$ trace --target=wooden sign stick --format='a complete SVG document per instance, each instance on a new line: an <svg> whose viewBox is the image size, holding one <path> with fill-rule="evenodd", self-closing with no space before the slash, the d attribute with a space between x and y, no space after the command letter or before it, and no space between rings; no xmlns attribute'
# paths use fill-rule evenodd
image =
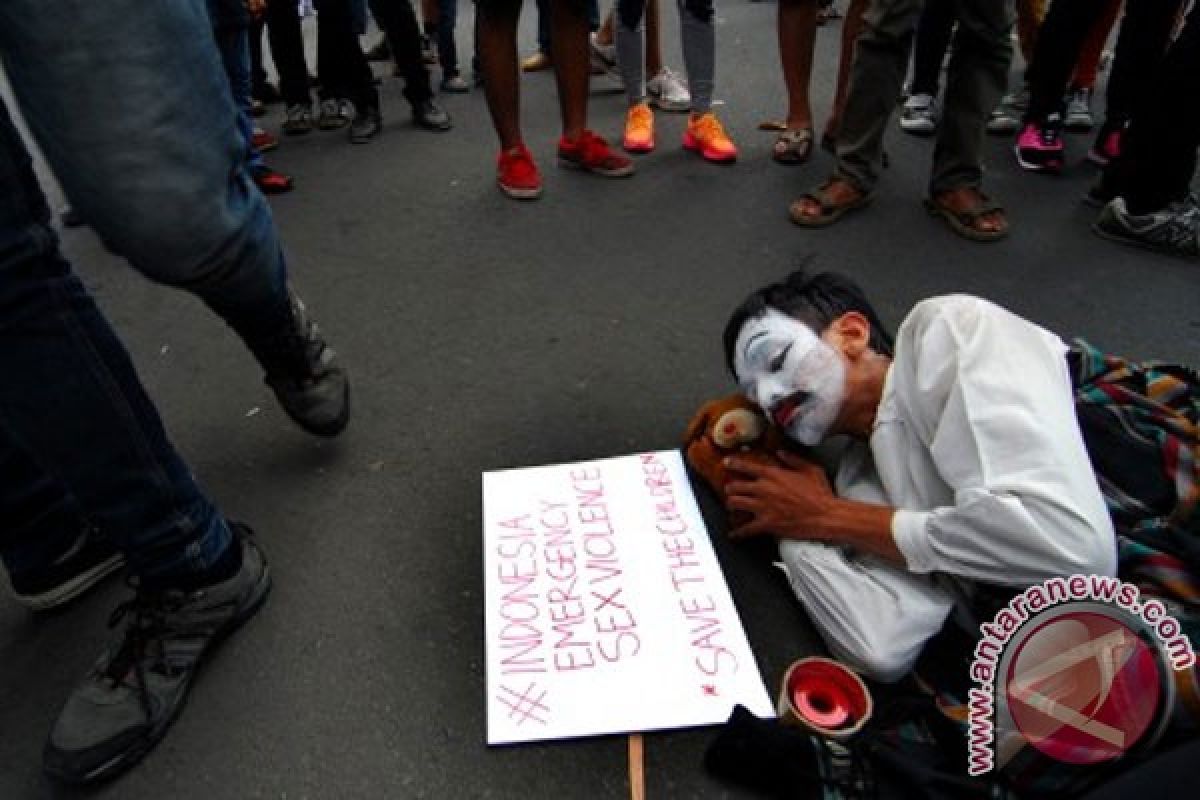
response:
<svg viewBox="0 0 1200 800"><path fill-rule="evenodd" d="M639 733L629 734L628 747L630 795L631 800L645 800L644 749L643 736Z"/></svg>

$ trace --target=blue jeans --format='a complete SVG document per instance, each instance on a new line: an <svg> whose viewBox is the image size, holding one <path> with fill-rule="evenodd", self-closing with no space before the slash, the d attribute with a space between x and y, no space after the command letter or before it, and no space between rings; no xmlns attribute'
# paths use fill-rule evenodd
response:
<svg viewBox="0 0 1200 800"><path fill-rule="evenodd" d="M5 0L0 5L0 55L27 122L71 202L106 244L152 280L193 291L225 319L255 353L269 349L289 319L286 270L268 205L245 173L246 142L237 129L237 115L203 0L169 0L148 4L135 0ZM62 255L26 150L4 107L0 107L0 376L0 463L23 465L24 482L0 485L1 513L21 498L42 497L54 520L81 514L124 550L134 572L152 580L208 568L230 544L229 529L171 445L123 347Z"/></svg>
<svg viewBox="0 0 1200 800"><path fill-rule="evenodd" d="M252 84L251 63L248 31L244 28L223 29L219 27L213 31L237 109L238 130L246 145L247 165L250 171L265 165L262 154L253 147L253 124L250 114L252 94Z"/></svg>

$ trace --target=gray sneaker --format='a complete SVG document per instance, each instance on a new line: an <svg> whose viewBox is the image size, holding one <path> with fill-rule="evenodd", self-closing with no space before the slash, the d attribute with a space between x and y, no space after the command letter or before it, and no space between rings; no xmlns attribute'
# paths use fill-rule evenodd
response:
<svg viewBox="0 0 1200 800"><path fill-rule="evenodd" d="M346 427L350 415L349 382L344 370L337 364L334 351L327 345L316 323L311 320L303 303L295 293L289 290L291 305L291 318L287 327L269 340L254 345L255 355L266 371L265 382L274 392L280 405L294 422L310 433L322 436L336 436Z"/></svg>
<svg viewBox="0 0 1200 800"><path fill-rule="evenodd" d="M1114 241L1189 259L1200 257L1200 208L1196 196L1192 194L1186 201L1174 203L1162 210L1144 215L1134 215L1129 212L1123 198L1117 197L1106 205L1093 226L1093 230L1100 236Z"/></svg>
<svg viewBox="0 0 1200 800"><path fill-rule="evenodd" d="M259 610L272 586L266 560L244 526L233 526L233 545L242 548L241 570L228 580L192 592L170 591L154 594L141 591L115 610L110 625L125 622L122 638L106 651L68 699L49 736L43 755L45 772L67 783L84 784L112 777L136 763L161 740L182 709L198 665L213 647Z"/></svg>
<svg viewBox="0 0 1200 800"><path fill-rule="evenodd" d="M348 100L336 98L326 98L320 102L317 126L320 130L327 131L337 130L350 124L354 113L353 105Z"/></svg>
<svg viewBox="0 0 1200 800"><path fill-rule="evenodd" d="M1005 96L993 111L986 125L986 129L989 134L1000 135L1008 135L1016 133L1021 127L1024 115L1029 106L1030 92L1029 87L1025 86L1019 90Z"/></svg>
<svg viewBox="0 0 1200 800"><path fill-rule="evenodd" d="M306 134L312 132L311 108L307 105L295 104L287 107L285 114L285 119L282 125L282 129L285 134L294 135Z"/></svg>
<svg viewBox="0 0 1200 800"><path fill-rule="evenodd" d="M1079 132L1090 132L1094 126L1094 121L1091 109L1092 89L1077 89L1070 92L1066 99L1066 112L1064 118L1064 126L1068 131Z"/></svg>
<svg viewBox="0 0 1200 800"><path fill-rule="evenodd" d="M937 130L939 115L938 104L936 98L928 94L916 94L909 97L904 104L899 119L899 124L902 130L908 133L919 136L932 136Z"/></svg>
<svg viewBox="0 0 1200 800"><path fill-rule="evenodd" d="M680 78L667 67L663 67L659 72L647 81L646 88L650 104L663 111L672 112L685 112L691 109L691 98L689 90Z"/></svg>

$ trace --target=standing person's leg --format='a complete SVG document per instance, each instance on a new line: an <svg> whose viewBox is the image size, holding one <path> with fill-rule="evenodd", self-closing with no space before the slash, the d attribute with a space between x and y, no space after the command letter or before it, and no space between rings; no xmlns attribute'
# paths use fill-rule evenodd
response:
<svg viewBox="0 0 1200 800"><path fill-rule="evenodd" d="M444 91L459 92L469 91L469 87L460 75L456 44L457 4L458 0L438 0L438 11L439 19L437 33L437 42L440 66L442 71L442 81L441 86Z"/></svg>
<svg viewBox="0 0 1200 800"><path fill-rule="evenodd" d="M773 158L780 163L797 164L808 160L811 154L813 138L813 118L810 99L810 89L817 23L817 0L779 0L776 17L777 39L781 69L787 95L787 113L784 131L773 146Z"/></svg>
<svg viewBox="0 0 1200 800"><path fill-rule="evenodd" d="M420 34L415 13L409 0L370 0L370 8L377 21L386 33L394 59L405 80L404 94L411 107L414 121L419 127L436 132L445 132L454 126L449 116L433 100L433 92L430 85L429 71L423 60Z"/></svg>
<svg viewBox="0 0 1200 800"><path fill-rule="evenodd" d="M587 129L587 98L591 65L589 45L589 9L586 0L550 0L552 30L551 41L563 133L558 142L557 153L559 165L608 177L626 177L634 172L633 162L626 156L611 150L605 140Z"/></svg>
<svg viewBox="0 0 1200 800"><path fill-rule="evenodd" d="M63 707L45 746L45 767L52 775L75 784L110 777L138 760L163 735L183 705L196 665L220 634L227 633L253 614L268 593L270 582L264 561L253 544L233 537L229 526L195 483L188 468L169 443L155 409L139 383L128 355L60 253L47 209L22 143L4 105L0 102L0 181L7 189L0 196L0 368L11 378L0 383L0 437L38 459L39 466L65 489L91 521L123 551L139 583L125 642L108 650ZM12 38L39 40L25 18L0 11L0 52L11 54ZM54 54L69 61L102 59L111 55L82 47ZM189 15L191 37L208 36L206 15ZM99 33L98 41L108 42L107 33L84 27L76 34ZM178 601L170 611L164 603L168 593ZM132 648L140 637L145 647Z"/></svg>
<svg viewBox="0 0 1200 800"><path fill-rule="evenodd" d="M350 123L349 139L354 143L366 143L383 130L379 94L374 85L374 76L360 45L354 6L349 0L318 0L317 13L319 30L318 45L321 56L320 73L323 97L321 119L330 121L321 127L332 129L344 126L346 113L340 106L342 100L349 100L354 105L354 116ZM337 107L331 107L330 102L337 103ZM394 51L396 42L390 42Z"/></svg>
<svg viewBox="0 0 1200 800"><path fill-rule="evenodd" d="M337 434L348 421L348 381L288 286L286 264L269 208L245 170L246 143L239 133L230 87L213 40L208 12L201 0L180 0L149 15L138 0L64 0L49 8L36 0L6 0L0 7L0 51L11 85L31 130L68 197L110 249L123 256L149 279L195 293L236 331L266 371L267 382L294 421L314 433ZM101 56L97 49L121 41L122 59Z"/></svg>
<svg viewBox="0 0 1200 800"><path fill-rule="evenodd" d="M309 133L312 129L312 103L308 69L305 58L302 26L294 4L289 0L267 0L266 23L272 57L279 75L279 90L286 106L286 117L282 127L285 133L294 135Z"/></svg>
<svg viewBox="0 0 1200 800"><path fill-rule="evenodd" d="M1121 14L1123 0L1105 0L1105 8L1084 41L1069 84L1067 106L1063 124L1067 130L1083 132L1090 131L1095 123L1091 113L1091 101L1099 69L1099 65L1104 49L1112 30Z"/></svg>
<svg viewBox="0 0 1200 800"><path fill-rule="evenodd" d="M932 135L936 130L939 116L937 99L939 92L942 65L953 34L956 21L954 0L927 0L918 22L913 53L912 79L909 89L910 96L901 112L900 123L902 130L917 135Z"/></svg>
<svg viewBox="0 0 1200 800"><path fill-rule="evenodd" d="M893 112L902 93L916 23L922 8L922 0L874 0L863 17L864 29L857 42L849 88L837 141L838 164L834 175L821 186L792 203L789 211L792 221L803 227L821 227L832 223L849 211L865 205L869 200L877 182L883 151L883 139Z"/></svg>
<svg viewBox="0 0 1200 800"><path fill-rule="evenodd" d="M646 0L616 0L615 40L618 55L617 59L625 89L628 107L624 129L623 146L628 152L643 153L653 150L655 146L653 113L648 105L644 70L645 58L644 48Z"/></svg>
<svg viewBox="0 0 1200 800"><path fill-rule="evenodd" d="M716 50L715 45L714 0L678 0L685 68L691 93L692 108L683 143L685 148L697 152L706 160L717 163L730 163L736 160L738 150L712 109L715 74Z"/></svg>
<svg viewBox="0 0 1200 800"><path fill-rule="evenodd" d="M863 20L871 0L849 0L843 24L834 102L822 136L822 146L833 152L840 128L842 116L848 96L856 44L863 28Z"/></svg>
<svg viewBox="0 0 1200 800"><path fill-rule="evenodd" d="M70 601L122 566L123 559L109 538L101 535L87 522L77 502L58 481L50 477L29 453L24 452L0 430L0 556L17 599L32 610L37 611L58 607Z"/></svg>
<svg viewBox="0 0 1200 800"><path fill-rule="evenodd" d="M1200 205L1188 194L1197 169L1197 149L1200 145L1200 102L1178 103L1178 98L1200 98L1200 11L1192 9L1183 30L1152 77L1153 95L1135 108L1126 133L1121 153L1105 169L1102 188L1105 195L1116 197L1105 208L1096 223L1095 231L1109 238L1191 258L1200 257Z"/></svg>
<svg viewBox="0 0 1200 800"><path fill-rule="evenodd" d="M989 202L981 190L983 172L982 161L986 122L1004 93L1012 58L1011 31L1016 19L1012 3L993 0L956 0L959 25L949 69L945 99L945 117L936 144L930 186L930 207L942 215L956 232L972 240L993 241L1007 234L1008 224L1003 211Z"/></svg>
<svg viewBox="0 0 1200 800"><path fill-rule="evenodd" d="M497 160L497 186L507 195L515 199L530 200L540 197L542 189L541 177L530 153L523 142L519 116L519 81L517 47L517 31L522 0L477 0L477 22L476 43L482 69L484 90L490 114L500 145L500 153Z"/></svg>
<svg viewBox="0 0 1200 800"><path fill-rule="evenodd" d="M537 0L537 50L521 62L521 70L529 72L545 70L552 66L551 47L551 27L549 5L549 0Z"/></svg>
<svg viewBox="0 0 1200 800"><path fill-rule="evenodd" d="M645 21L645 44L646 90L650 104L660 110L670 112L686 112L692 108L692 99L688 88L675 72L666 66L662 51L662 0L646 0Z"/></svg>
<svg viewBox="0 0 1200 800"><path fill-rule="evenodd" d="M1116 44L1112 69L1107 85L1105 129L1117 129L1130 119L1141 100L1146 97L1148 87L1156 86L1151 79L1158 69L1185 0L1132 0L1127 5ZM1200 99L1193 97L1186 104L1195 105Z"/></svg>
<svg viewBox="0 0 1200 800"><path fill-rule="evenodd" d="M1018 164L1029 171L1055 173L1060 172L1065 164L1065 148L1062 138L1063 119L1065 108L1064 100L1069 79L1089 32L1106 9L1102 0L1054 0L1039 31L1033 59L1026 72L1030 88L1029 106L1024 116L1015 149Z"/></svg>

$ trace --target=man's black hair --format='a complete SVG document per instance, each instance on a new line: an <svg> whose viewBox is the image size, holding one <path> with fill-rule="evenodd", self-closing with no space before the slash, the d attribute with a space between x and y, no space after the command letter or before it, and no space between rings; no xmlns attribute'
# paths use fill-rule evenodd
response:
<svg viewBox="0 0 1200 800"><path fill-rule="evenodd" d="M723 340L728 369L736 376L734 369L734 351L739 333L746 322L765 313L768 308L773 308L802 322L820 336L832 322L847 312L856 311L864 315L869 322L871 331L868 346L877 353L890 357L893 353L893 337L883 325L860 287L847 276L833 272L825 272L810 276L801 268L790 274L784 281L770 284L752 293L733 313L724 330Z"/></svg>

